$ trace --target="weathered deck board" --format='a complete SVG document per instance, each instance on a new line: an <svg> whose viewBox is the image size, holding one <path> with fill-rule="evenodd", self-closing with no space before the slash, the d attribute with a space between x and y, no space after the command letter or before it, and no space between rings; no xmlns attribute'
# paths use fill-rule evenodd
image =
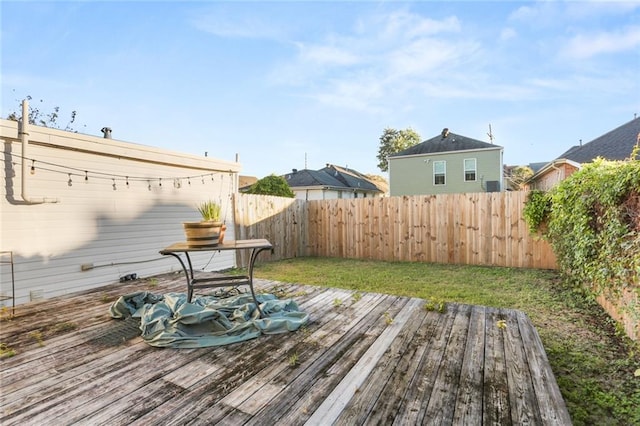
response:
<svg viewBox="0 0 640 426"><path fill-rule="evenodd" d="M18 351L16 356L0 360L0 425L81 424L92 425L207 424L363 424L538 424L565 425L571 423L539 338L529 319L520 311L448 303L446 312L427 311L420 299L365 293L355 296L353 291L259 281L260 290L293 297L312 320L298 332L267 336L223 347L192 349L159 349L142 342L134 320L114 320L107 314L110 304L117 296L143 290L155 293L184 292L184 278L176 273L155 279L120 284L18 307L14 320L0 322L0 341ZM290 365L292 355L298 356L296 365Z"/></svg>

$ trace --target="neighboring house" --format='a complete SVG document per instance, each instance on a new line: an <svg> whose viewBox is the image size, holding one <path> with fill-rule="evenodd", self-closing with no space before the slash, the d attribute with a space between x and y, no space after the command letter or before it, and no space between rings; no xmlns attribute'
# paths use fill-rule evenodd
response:
<svg viewBox="0 0 640 426"><path fill-rule="evenodd" d="M503 191L503 147L452 133L446 128L439 135L407 149L389 156L390 196L453 193L492 192Z"/></svg>
<svg viewBox="0 0 640 426"><path fill-rule="evenodd" d="M609 160L623 160L629 158L640 137L640 118L636 118L585 144L574 146L540 169L532 176L528 183L529 189L548 190L581 168L583 164L589 163L599 157Z"/></svg>
<svg viewBox="0 0 640 426"><path fill-rule="evenodd" d="M324 168L319 170L313 170L305 169L301 170L293 169L292 172L283 176L294 193L297 199L310 200L379 197L384 195L384 190L381 189L364 175L354 170L329 164Z"/></svg>

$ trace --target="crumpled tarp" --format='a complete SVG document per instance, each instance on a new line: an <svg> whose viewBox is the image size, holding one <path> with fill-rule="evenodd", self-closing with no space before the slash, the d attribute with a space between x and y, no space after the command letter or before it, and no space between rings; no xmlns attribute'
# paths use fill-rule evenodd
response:
<svg viewBox="0 0 640 426"><path fill-rule="evenodd" d="M280 300L270 294L261 294L256 296L262 310L266 317L261 319L251 294L243 294L223 298L212 296L194 296L191 303L187 303L186 293L169 293L161 295L148 292L137 292L122 296L110 306L109 312L113 318L139 317L141 321L142 338L150 345L158 347L193 348L225 345L255 338L262 334L273 334L296 330L308 322L309 316L300 310L292 299Z"/></svg>

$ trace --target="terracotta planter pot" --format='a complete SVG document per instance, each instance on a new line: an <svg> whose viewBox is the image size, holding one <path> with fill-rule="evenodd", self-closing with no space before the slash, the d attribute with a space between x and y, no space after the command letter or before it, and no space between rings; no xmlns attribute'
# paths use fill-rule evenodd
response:
<svg viewBox="0 0 640 426"><path fill-rule="evenodd" d="M183 222L187 245L191 248L201 248L214 247L218 245L223 224L222 222L206 221L199 222Z"/></svg>

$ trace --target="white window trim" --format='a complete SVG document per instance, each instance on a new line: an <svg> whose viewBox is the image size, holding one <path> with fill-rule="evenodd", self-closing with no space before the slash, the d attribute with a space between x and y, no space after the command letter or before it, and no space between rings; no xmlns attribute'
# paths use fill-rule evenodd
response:
<svg viewBox="0 0 640 426"><path fill-rule="evenodd" d="M477 162L477 158L467 158L463 160L463 182L475 182L477 181L478 173ZM473 180L467 180L466 177L467 172L466 163L469 159L474 161L474 166L473 170L475 177Z"/></svg>
<svg viewBox="0 0 640 426"><path fill-rule="evenodd" d="M446 180L447 182L446 175L446 160L437 160L433 161L433 179L432 181L434 186L446 186ZM444 183L436 183L436 164L438 163L442 163L443 167Z"/></svg>

